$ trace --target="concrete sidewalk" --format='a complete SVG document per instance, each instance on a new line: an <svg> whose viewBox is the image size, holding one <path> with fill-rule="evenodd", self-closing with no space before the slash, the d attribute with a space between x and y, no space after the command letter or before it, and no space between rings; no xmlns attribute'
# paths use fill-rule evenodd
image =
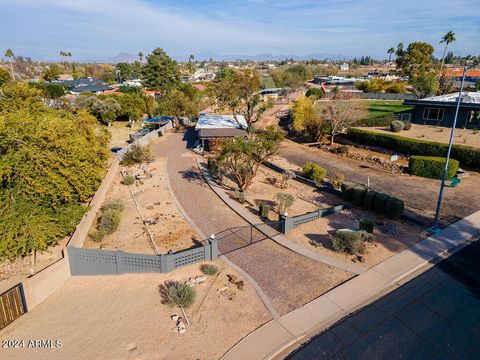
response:
<svg viewBox="0 0 480 360"><path fill-rule="evenodd" d="M474 241L480 234L480 210L451 225L434 235L393 256L307 304L279 318L269 322L247 336L223 356L223 360L258 359L268 359L285 354L290 350L300 345L317 333L329 327L341 319L373 301L399 287L416 275L432 267L436 263Z"/></svg>

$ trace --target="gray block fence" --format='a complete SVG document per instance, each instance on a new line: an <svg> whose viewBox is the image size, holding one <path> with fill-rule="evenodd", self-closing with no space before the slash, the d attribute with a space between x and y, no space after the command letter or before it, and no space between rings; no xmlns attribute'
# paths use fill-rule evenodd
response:
<svg viewBox="0 0 480 360"><path fill-rule="evenodd" d="M208 239L203 246L185 250L175 253L160 255L151 255L132 253L128 253L121 251L102 250L94 249L78 248L71 246L67 246L68 257L71 275L118 275L126 273L167 273L184 266L200 262L215 260L218 256L218 243L216 239Z"/></svg>
<svg viewBox="0 0 480 360"><path fill-rule="evenodd" d="M297 227L305 223L307 223L329 215L344 209L352 207L349 203L340 205L311 212L293 217L281 216L282 222L282 233L286 234Z"/></svg>

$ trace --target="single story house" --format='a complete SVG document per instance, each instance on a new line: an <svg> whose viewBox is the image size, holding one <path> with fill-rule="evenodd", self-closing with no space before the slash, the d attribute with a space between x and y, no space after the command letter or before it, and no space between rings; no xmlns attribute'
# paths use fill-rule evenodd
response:
<svg viewBox="0 0 480 360"><path fill-rule="evenodd" d="M478 70L468 70L465 77L465 82L464 87L468 87L466 86L475 87L478 81L480 81L480 71ZM444 74L445 77L451 79L456 87L460 87L463 75L463 70L454 70L452 71L446 71Z"/></svg>
<svg viewBox="0 0 480 360"><path fill-rule="evenodd" d="M262 100L266 101L270 99L276 100L282 93L285 93L285 90L282 88L265 88L267 89L263 89L259 92L262 99Z"/></svg>
<svg viewBox="0 0 480 360"><path fill-rule="evenodd" d="M209 139L221 139L232 138L240 136L247 136L247 130L248 126L244 116L240 115L236 115L236 120L233 115L218 115L207 114L199 116L195 128L202 146L203 147L207 144Z"/></svg>
<svg viewBox="0 0 480 360"><path fill-rule="evenodd" d="M97 94L101 94L105 92L105 91L109 91L113 89L112 87L105 85L99 84L97 85L80 85L69 89L70 93L74 94L78 94L86 92Z"/></svg>
<svg viewBox="0 0 480 360"><path fill-rule="evenodd" d="M449 94L414 100L405 100L402 104L413 106L411 121L418 124L425 124L449 127L453 125L454 118L455 114L456 104L458 100L459 92ZM462 100L459 111L456 127L476 128L480 128L480 92L464 92L462 96Z"/></svg>

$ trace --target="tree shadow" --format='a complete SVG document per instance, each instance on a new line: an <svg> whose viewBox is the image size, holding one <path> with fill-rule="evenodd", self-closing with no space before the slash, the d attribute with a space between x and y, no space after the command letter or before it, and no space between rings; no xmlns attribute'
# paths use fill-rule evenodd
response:
<svg viewBox="0 0 480 360"><path fill-rule="evenodd" d="M174 281L165 281L164 283L159 285L158 288L159 293L161 298L161 303L168 306L169 302L168 289L172 286L178 283Z"/></svg>
<svg viewBox="0 0 480 360"><path fill-rule="evenodd" d="M187 180L188 182L197 183L204 183L203 178L200 172L194 167L190 167L192 168L183 171L179 171L179 172L183 178Z"/></svg>

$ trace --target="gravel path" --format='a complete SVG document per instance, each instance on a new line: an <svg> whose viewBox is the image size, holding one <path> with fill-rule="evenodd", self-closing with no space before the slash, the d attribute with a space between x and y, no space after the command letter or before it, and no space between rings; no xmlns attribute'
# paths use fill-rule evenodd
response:
<svg viewBox="0 0 480 360"><path fill-rule="evenodd" d="M245 271L255 280L270 300L277 311L282 315L314 299L335 286L351 277L350 273L304 257L288 250L270 240L265 240L233 252L227 255L228 259ZM192 141L192 133L171 133L153 147L158 156L166 156L168 172L171 187L182 207L188 215L204 234L214 234L232 228L249 225L245 221L224 204L203 180L196 164L195 154L186 148L187 143Z"/></svg>
<svg viewBox="0 0 480 360"><path fill-rule="evenodd" d="M307 161L312 161L327 169L329 175L338 172L345 174L347 180L365 184L369 176L372 189L395 196L405 201L407 207L415 213L433 219L438 197L440 181L411 176L394 174L363 165L357 161L345 158L316 149L310 149L290 141L283 141L278 155L300 167ZM445 188L442 206L442 216L457 217L462 218L480 209L480 191L478 191L478 184L480 180L480 174L473 173L470 177L463 179L460 185L454 188Z"/></svg>

